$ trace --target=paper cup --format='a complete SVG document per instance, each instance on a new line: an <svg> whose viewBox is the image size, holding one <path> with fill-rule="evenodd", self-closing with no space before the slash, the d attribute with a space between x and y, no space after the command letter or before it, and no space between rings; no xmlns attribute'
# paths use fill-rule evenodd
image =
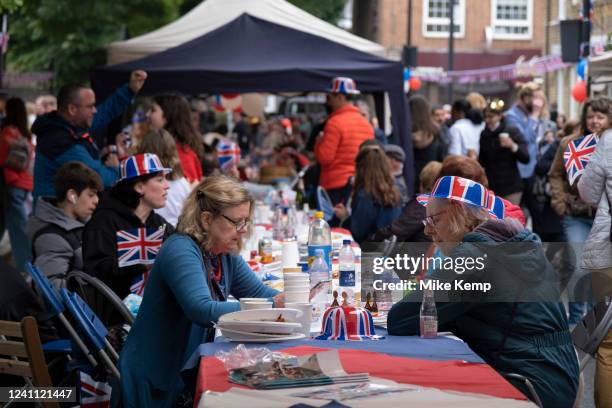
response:
<svg viewBox="0 0 612 408"><path fill-rule="evenodd" d="M240 300L241 310L246 310L244 304L248 302L251 303L269 303L270 301L266 298L241 298Z"/></svg>
<svg viewBox="0 0 612 408"><path fill-rule="evenodd" d="M285 283L284 281L284 291L290 291L294 292L303 291L308 291L310 290L310 286L308 282L300 283L295 283L290 281L286 281Z"/></svg>
<svg viewBox="0 0 612 408"><path fill-rule="evenodd" d="M298 243L297 240L287 240L282 242L282 252L281 261L283 267L297 267L297 265L300 260Z"/></svg>
<svg viewBox="0 0 612 408"><path fill-rule="evenodd" d="M285 302L294 303L308 303L310 295L310 291L286 291L284 292L285 296Z"/></svg>
<svg viewBox="0 0 612 408"><path fill-rule="evenodd" d="M499 134L499 138L506 138L510 137L509 133L505 132L503 132Z"/></svg>
<svg viewBox="0 0 612 408"><path fill-rule="evenodd" d="M312 317L312 304L305 302L290 302L285 304L286 309L287 308L300 310L303 314L296 321L302 325L301 332L308 338L310 337Z"/></svg>
<svg viewBox="0 0 612 408"><path fill-rule="evenodd" d="M264 302L241 302L241 310L266 309L271 309L272 307L272 302L268 301Z"/></svg>

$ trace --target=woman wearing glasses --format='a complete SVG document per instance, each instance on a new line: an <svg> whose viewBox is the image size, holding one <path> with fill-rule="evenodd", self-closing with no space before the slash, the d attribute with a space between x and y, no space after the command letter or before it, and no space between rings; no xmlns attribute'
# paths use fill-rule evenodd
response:
<svg viewBox="0 0 612 408"><path fill-rule="evenodd" d="M136 321L131 329L120 359L121 383L113 385L112 405L131 407L171 407L183 389L180 372L182 366L199 344L214 339L214 324L221 315L240 310L239 302L225 302L230 294L237 298L248 297L272 298L276 307L284 306L284 296L263 285L238 253L242 245L242 239L249 229L254 202L248 191L232 178L225 176L210 176L198 185L187 198L177 226L177 233L168 238L161 248L149 277L145 295Z"/></svg>
<svg viewBox="0 0 612 408"><path fill-rule="evenodd" d="M502 374L520 374L531 382L544 407L572 407L577 394L579 373L577 361L563 305L559 301L555 270L547 260L538 237L515 220L504 220L503 203L480 184L460 177L444 176L437 181L431 194L418 196L419 202L426 206L425 231L446 257L428 278L435 281L450 282L451 291L435 291L439 331L450 331L463 340L487 363ZM388 334L393 335L414 335L419 333L420 291L415 291L406 299L394 305L388 314ZM529 398L536 399L522 380L508 379ZM469 287L465 284L492 284L489 292Z"/></svg>

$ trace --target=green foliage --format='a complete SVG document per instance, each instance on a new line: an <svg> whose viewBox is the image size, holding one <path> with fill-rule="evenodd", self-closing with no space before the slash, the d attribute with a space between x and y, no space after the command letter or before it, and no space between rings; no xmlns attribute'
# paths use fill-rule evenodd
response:
<svg viewBox="0 0 612 408"><path fill-rule="evenodd" d="M97 0L93 1L71 0L29 0L9 18L9 30L11 37L7 58L10 70L21 71L52 70L55 74L55 88L70 82L86 82L93 67L104 64L106 60L106 46L111 42L123 39L126 32L133 36L147 32L178 18L178 7L182 0Z"/></svg>
<svg viewBox="0 0 612 408"><path fill-rule="evenodd" d="M342 11L346 3L346 0L288 0L289 2L302 9L332 24L336 24L341 16Z"/></svg>
<svg viewBox="0 0 612 408"><path fill-rule="evenodd" d="M13 12L22 6L23 6L23 0L0 0L0 13L6 13Z"/></svg>

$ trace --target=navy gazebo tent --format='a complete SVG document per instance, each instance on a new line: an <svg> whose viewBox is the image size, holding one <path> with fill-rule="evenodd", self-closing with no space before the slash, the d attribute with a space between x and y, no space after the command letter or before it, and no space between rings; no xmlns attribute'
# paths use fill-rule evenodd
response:
<svg viewBox="0 0 612 408"><path fill-rule="evenodd" d="M402 64L345 46L330 40L257 18L245 13L226 24L193 40L162 52L129 62L102 67L95 70L92 77L92 84L99 98L103 99L125 82L129 72L136 69L145 69L149 75L142 92L148 94L170 91L192 93L300 92L328 90L332 77L345 76L353 78L362 92L374 94L378 112L382 112L383 96L387 92L391 110L391 120L395 142L401 145L407 154L404 168L407 185L412 190L413 182L413 161L410 120L403 88Z"/></svg>

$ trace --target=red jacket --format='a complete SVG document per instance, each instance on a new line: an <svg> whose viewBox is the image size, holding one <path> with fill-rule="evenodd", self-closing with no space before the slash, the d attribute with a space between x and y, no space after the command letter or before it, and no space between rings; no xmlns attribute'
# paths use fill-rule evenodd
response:
<svg viewBox="0 0 612 408"><path fill-rule="evenodd" d="M315 143L315 156L321 167L320 179L319 184L327 190L344 187L349 177L355 175L355 160L360 145L363 141L374 138L374 130L370 123L363 117L358 108L349 104L337 110L331 114L325 126L323 136Z"/></svg>
<svg viewBox="0 0 612 408"><path fill-rule="evenodd" d="M3 167L5 182L7 186L19 188L28 191L33 191L33 176L32 172L34 159L34 146L29 139L28 144L30 148L30 165L25 171L18 171L8 167ZM18 139L21 135L20 131L15 127L10 125L3 128L0 134L0 166L3 166L8 153L10 142Z"/></svg>
<svg viewBox="0 0 612 408"><path fill-rule="evenodd" d="M188 145L182 145L177 142L176 145L180 161L183 171L185 177L188 181L190 183L201 180L203 175L202 171L202 167L201 163L196 154Z"/></svg>

